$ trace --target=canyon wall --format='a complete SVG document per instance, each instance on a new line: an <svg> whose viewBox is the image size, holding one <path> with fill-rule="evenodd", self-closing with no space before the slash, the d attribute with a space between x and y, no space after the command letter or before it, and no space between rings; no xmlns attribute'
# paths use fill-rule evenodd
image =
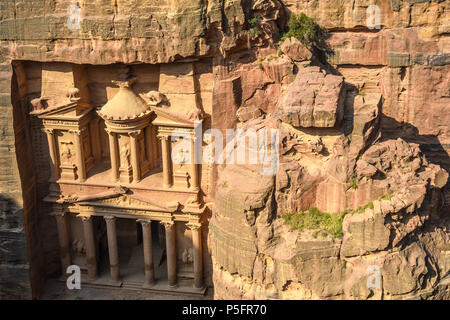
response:
<svg viewBox="0 0 450 320"><path fill-rule="evenodd" d="M0 103L3 111L0 116L1 202L0 238L0 297L39 297L46 278L58 270L55 225L40 201L45 187L45 172L36 156L37 141L32 133L33 124L27 115L31 100L39 95L41 63L70 63L88 65L92 97L100 105L109 94L104 77L116 63L136 65L147 76L156 68L169 68L172 63L196 62L201 95L213 128L254 128L262 125L280 129L288 144L276 175L261 182L251 169L237 166L213 168L208 189L215 204L208 245L211 250L216 298L363 298L448 297L448 284L444 281L449 272L448 221L450 198L443 168L450 172L450 104L449 1L441 1L247 0L243 1L145 0L64 1L6 0L0 6ZM342 239L317 238L292 232L278 219L285 214L315 206L324 211L335 212L358 208L372 201L374 207L363 214L345 217ZM295 42L282 46L280 55L277 44L290 12L304 12L329 29L326 41L331 53L326 61ZM366 270L369 265L379 265L384 279L384 291L372 293L365 288ZM371 3L380 6L381 29L368 30L366 10ZM68 28L68 6L79 3L82 14L79 28ZM391 190L403 205L392 205L376 199ZM291 107L303 103L317 112L300 117ZM260 16L257 35L251 33L250 18ZM232 183L244 177L248 183L243 191ZM301 102L295 100L305 89L312 97ZM358 180L358 189L348 188L355 175ZM150 77L141 90L155 86ZM382 154L391 167L376 161ZM312 117L307 129L297 127ZM400 177L406 177L397 187L394 181ZM409 197L412 192L421 197ZM372 232L376 234L368 244Z"/></svg>

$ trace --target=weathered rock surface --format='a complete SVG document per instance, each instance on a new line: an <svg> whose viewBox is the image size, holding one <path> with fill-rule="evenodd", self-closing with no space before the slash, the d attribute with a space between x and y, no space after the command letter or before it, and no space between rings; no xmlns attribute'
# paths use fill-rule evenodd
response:
<svg viewBox="0 0 450 320"><path fill-rule="evenodd" d="M244 129L266 127L280 130L280 154L277 172L274 176L274 182L266 177L262 180L258 169L240 165L227 165L219 171L220 182L217 186L216 203L238 203L230 199L240 199L245 205L231 210L223 205L215 207L210 229L210 246L224 249L213 252L215 297L221 299L384 299L442 298L448 295L447 285L440 280L448 274L448 248L431 251L426 248L433 241L442 241L449 236L448 230L432 229L423 237L422 230L434 225L440 218L449 216L438 211L442 208L442 189L448 181L448 173L438 165L429 162L417 144L409 143L402 138L392 139L385 135L381 124L383 100L381 93L354 94L343 89L343 78L335 77L340 85L326 104L329 109L334 110L334 119L340 106L342 122L334 120L333 128L311 128L300 123L306 119L304 108L291 106L288 117L282 108L287 105L309 105L310 123L314 100L308 94L308 89L328 77L317 67L304 67L282 97L276 112L267 114L266 120L248 120ZM304 210L315 206L323 211L333 213L349 211L343 220L342 239L314 233L308 230L293 231L280 219L284 214ZM247 255L250 263L239 265L232 258ZM379 275L380 283L378 287L368 287L368 280ZM243 190L238 177L244 180L251 187ZM231 221L241 221L242 226L231 225ZM225 239L222 234L237 233ZM249 210L252 202L256 210ZM246 246L240 242L246 238Z"/></svg>
<svg viewBox="0 0 450 320"><path fill-rule="evenodd" d="M308 67L300 69L294 81L290 86L287 92L280 101L278 111L281 119L285 122L297 127L332 127L341 120L343 113L343 87L344 81L342 77L326 74L317 67Z"/></svg>
<svg viewBox="0 0 450 320"><path fill-rule="evenodd" d="M296 62L300 62L307 61L311 60L312 56L313 56L310 50L300 42L300 41L293 37L292 37L285 40L280 47L280 48L284 54L285 54L291 59Z"/></svg>
<svg viewBox="0 0 450 320"><path fill-rule="evenodd" d="M148 67L166 70L162 83L169 93L190 104L200 100L210 112L212 127L224 129L242 125L253 128L261 125L262 118L283 121L280 126L264 122L268 126L280 129L281 140L279 169L274 179L262 178L258 168L227 167L214 174L219 180L207 187L216 190L216 208L211 221L210 242L214 265L213 276L216 298L281 299L317 298L384 299L450 299L450 266L449 229L450 195L447 182L450 168L449 55L449 1L380 1L381 30L368 30L366 9L374 1L258 0L249 5L247 1L83 1L80 30L72 30L67 27L69 1L5 0L0 9L0 105L3 111L0 117L0 188L5 204L0 213L0 297L38 297L46 273L59 268L55 251L56 236L49 217L40 213L38 200L47 188L45 169L34 165L31 150L40 148L28 136L30 124L25 117L27 103L38 96L39 70L32 62L12 69L12 61L62 62L93 65L88 77L93 79L114 63L149 63ZM282 45L283 56L265 60L258 67L258 59L276 55L275 43L288 16L284 9L298 13L305 12L331 31L326 41L333 53L328 61L341 76L330 75L315 66L305 67L314 56L292 38ZM308 233L291 232L277 217L316 206L323 211L334 212L356 209L371 202L374 208L345 217L343 239L315 238ZM171 75L172 62L182 61L195 67L184 75L188 86L174 87L171 80L184 72L178 69ZM101 105L110 89L100 78L90 83L94 101ZM371 265L379 267L382 277L382 290L368 290L367 281ZM248 19L258 15L260 36L250 36ZM157 88L159 80L148 79L142 87ZM375 200L388 193L390 198ZM26 84L15 78L28 78Z"/></svg>

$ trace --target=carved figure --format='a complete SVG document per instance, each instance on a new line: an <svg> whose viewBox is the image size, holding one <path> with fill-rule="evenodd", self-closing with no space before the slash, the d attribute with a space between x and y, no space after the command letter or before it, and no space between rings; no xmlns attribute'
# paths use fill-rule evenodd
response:
<svg viewBox="0 0 450 320"><path fill-rule="evenodd" d="M61 150L62 148L61 154L62 162L65 163L71 163L71 159L73 155L73 152L70 146L72 143L73 142L62 141L61 144Z"/></svg>
<svg viewBox="0 0 450 320"><path fill-rule="evenodd" d="M124 163L126 168L130 167L130 153L129 146L130 145L127 144L123 145L120 152L121 162L123 165Z"/></svg>
<svg viewBox="0 0 450 320"><path fill-rule="evenodd" d="M149 99L148 105L149 103L149 105L157 107L168 106L168 100L166 96L158 91L151 91L146 94L146 95Z"/></svg>
<svg viewBox="0 0 450 320"><path fill-rule="evenodd" d="M192 263L193 261L193 255L192 248L187 249L187 248L183 251L182 258L183 263L188 264Z"/></svg>
<svg viewBox="0 0 450 320"><path fill-rule="evenodd" d="M46 103L44 103L48 100L45 98L39 97L41 98L36 98L32 100L31 101L30 103L32 104L34 111L41 111L46 109Z"/></svg>
<svg viewBox="0 0 450 320"><path fill-rule="evenodd" d="M66 95L72 103L73 102L80 100L79 93L81 91L77 88L71 88L67 91Z"/></svg>

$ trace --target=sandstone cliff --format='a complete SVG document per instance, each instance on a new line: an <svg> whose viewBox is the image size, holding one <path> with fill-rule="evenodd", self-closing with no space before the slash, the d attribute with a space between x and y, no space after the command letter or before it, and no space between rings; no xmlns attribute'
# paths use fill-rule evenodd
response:
<svg viewBox="0 0 450 320"><path fill-rule="evenodd" d="M280 130L282 141L279 169L274 177L261 177L257 168L236 165L216 169L211 179L216 186L210 197L215 202L209 235L216 298L449 298L448 282L450 261L449 234L450 193L445 170L450 171L449 1L396 0L375 2L380 8L381 29L369 30L366 24L366 10L373 1L320 0L169 1L159 0L78 1L82 11L81 27L75 30L67 27L69 1L5 0L0 7L0 152L2 167L0 178L0 297L38 297L47 276L55 271L55 226L40 202L43 184L36 158L27 113L30 101L39 93L38 63L60 62L90 65L97 70L116 63L158 65L165 67L181 62L199 62L195 78L206 84L201 90L205 101L209 98L211 127L224 129L229 128L259 129L263 126ZM313 17L330 31L325 42L331 53L327 60L290 39L279 48L278 41L290 14L301 12ZM342 238L289 229L282 218L285 214L306 210L314 206L324 212L333 213L356 210L343 219ZM369 266L378 266L382 275L382 289L369 291L366 285ZM260 17L256 26L251 23L253 17ZM238 185L236 177L247 184Z"/></svg>

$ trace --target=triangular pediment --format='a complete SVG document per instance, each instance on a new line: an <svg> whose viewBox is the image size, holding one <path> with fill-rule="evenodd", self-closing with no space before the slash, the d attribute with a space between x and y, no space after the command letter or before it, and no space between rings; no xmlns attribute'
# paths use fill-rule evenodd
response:
<svg viewBox="0 0 450 320"><path fill-rule="evenodd" d="M127 191L123 189L119 189L97 194L86 196L75 197L73 203L76 203L80 205L89 205L107 207L116 208L133 209L154 211L173 212L179 209L179 203L161 204L136 194L127 194Z"/></svg>

